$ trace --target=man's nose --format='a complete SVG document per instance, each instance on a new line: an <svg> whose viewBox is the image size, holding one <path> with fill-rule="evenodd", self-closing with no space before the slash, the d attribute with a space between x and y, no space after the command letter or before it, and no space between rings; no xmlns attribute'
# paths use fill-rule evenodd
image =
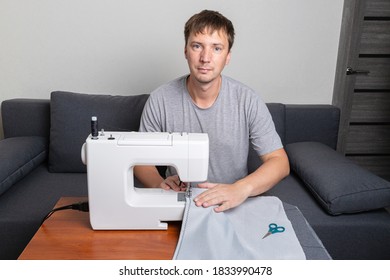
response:
<svg viewBox="0 0 390 280"><path fill-rule="evenodd" d="M201 53L201 54L200 58L201 62L206 63L210 62L211 58L211 52L208 48L204 48Z"/></svg>

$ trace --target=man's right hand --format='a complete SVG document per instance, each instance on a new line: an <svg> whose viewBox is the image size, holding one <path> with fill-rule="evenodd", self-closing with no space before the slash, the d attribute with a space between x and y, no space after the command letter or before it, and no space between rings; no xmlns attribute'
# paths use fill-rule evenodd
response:
<svg viewBox="0 0 390 280"><path fill-rule="evenodd" d="M165 190L169 190L171 189L177 192L181 191L185 191L187 186L186 187L186 183L181 182L181 181L178 175L168 176L162 183L161 181L160 187Z"/></svg>

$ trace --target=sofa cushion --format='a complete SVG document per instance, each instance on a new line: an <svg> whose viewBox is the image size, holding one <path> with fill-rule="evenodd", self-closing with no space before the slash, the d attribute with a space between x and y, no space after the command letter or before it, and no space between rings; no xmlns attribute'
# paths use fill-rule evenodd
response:
<svg viewBox="0 0 390 280"><path fill-rule="evenodd" d="M118 96L95 94L84 94L58 91L51 93L51 117L50 138L49 161L49 172L86 172L86 168L81 161L81 148L87 137L91 132L91 116L97 116L99 129L103 129L106 131L137 131L144 105L149 95Z"/></svg>
<svg viewBox="0 0 390 280"><path fill-rule="evenodd" d="M383 179L357 165L326 145L316 142L299 142L286 145L286 151L289 157L291 168L299 176L315 197L328 213L335 215L346 213L362 212L390 206L390 182Z"/></svg>
<svg viewBox="0 0 390 280"><path fill-rule="evenodd" d="M2 164L2 168L0 168L0 195L6 191L14 184L20 180L44 161L47 156L47 142L46 138L37 136L31 136L29 137L17 137L7 138L0 141L0 161Z"/></svg>

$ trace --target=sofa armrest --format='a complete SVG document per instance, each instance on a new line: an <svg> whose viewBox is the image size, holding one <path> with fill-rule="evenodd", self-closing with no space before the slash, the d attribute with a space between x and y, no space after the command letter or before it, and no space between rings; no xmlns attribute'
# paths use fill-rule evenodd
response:
<svg viewBox="0 0 390 280"><path fill-rule="evenodd" d="M336 215L347 213L363 212L390 206L390 183L354 163L324 144L317 142L300 142L286 145L286 149L290 162L291 169L299 176L306 186L321 205L329 214Z"/></svg>
<svg viewBox="0 0 390 280"><path fill-rule="evenodd" d="M4 138L27 136L41 136L49 139L50 121L50 100L34 99L10 99L2 102L1 106L1 110L4 134Z"/></svg>
<svg viewBox="0 0 390 280"><path fill-rule="evenodd" d="M48 150L47 139L43 137L33 136L28 137L16 137L4 139L0 141L0 195L9 189L13 185L28 174L44 161L47 157Z"/></svg>

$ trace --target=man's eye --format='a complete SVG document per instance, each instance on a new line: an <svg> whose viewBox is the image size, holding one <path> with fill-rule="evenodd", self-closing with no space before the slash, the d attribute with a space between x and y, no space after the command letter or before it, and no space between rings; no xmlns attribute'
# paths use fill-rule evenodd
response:
<svg viewBox="0 0 390 280"><path fill-rule="evenodd" d="M195 49L199 49L202 47L198 44L194 44L193 47L192 45L193 49L197 50Z"/></svg>

